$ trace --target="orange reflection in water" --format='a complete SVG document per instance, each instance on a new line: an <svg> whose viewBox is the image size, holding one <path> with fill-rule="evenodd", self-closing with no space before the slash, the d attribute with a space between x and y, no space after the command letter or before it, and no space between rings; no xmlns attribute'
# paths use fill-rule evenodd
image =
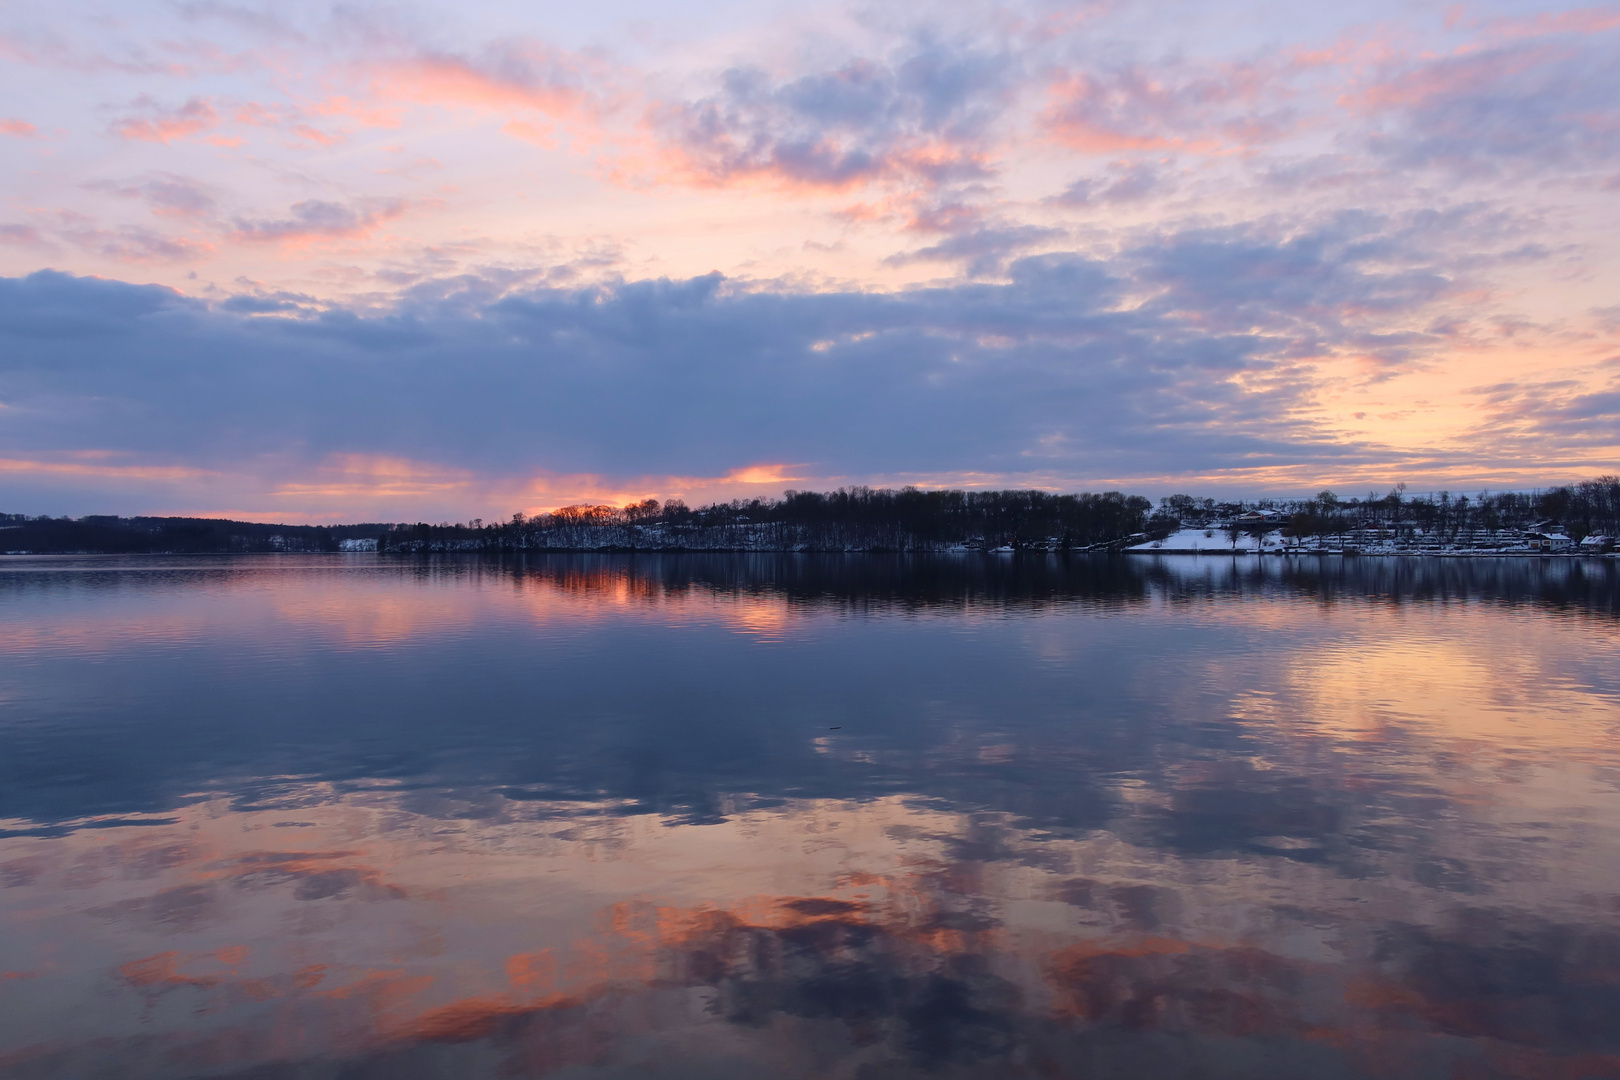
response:
<svg viewBox="0 0 1620 1080"><path fill-rule="evenodd" d="M0 656L24 657L51 653L104 654L119 648L192 646L247 636L255 648L272 642L339 649L373 648L484 631L539 626L562 631L618 619L668 626L720 625L766 640L781 640L808 613L796 610L784 594L665 579L613 557L586 556L527 564L473 559L424 562L359 555L254 557L232 560L175 559L158 588L152 570L126 571L114 560L86 560L76 573L100 592L110 580L117 587L90 603L17 606L14 621L0 608ZM29 565L38 573L62 563L14 560L9 568Z"/></svg>

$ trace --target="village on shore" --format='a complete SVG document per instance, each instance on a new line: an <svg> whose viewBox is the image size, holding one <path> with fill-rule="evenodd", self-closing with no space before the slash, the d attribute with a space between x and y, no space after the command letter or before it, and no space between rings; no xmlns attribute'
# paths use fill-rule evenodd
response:
<svg viewBox="0 0 1620 1080"><path fill-rule="evenodd" d="M1180 522L1174 531L1162 536L1138 535L1123 550L1132 553L1169 554L1275 554L1477 556L1615 556L1616 539L1602 532L1591 532L1576 538L1563 523L1543 519L1518 528L1461 527L1447 530L1410 522L1366 523L1328 533L1300 527L1297 514L1274 508L1258 508L1200 521Z"/></svg>

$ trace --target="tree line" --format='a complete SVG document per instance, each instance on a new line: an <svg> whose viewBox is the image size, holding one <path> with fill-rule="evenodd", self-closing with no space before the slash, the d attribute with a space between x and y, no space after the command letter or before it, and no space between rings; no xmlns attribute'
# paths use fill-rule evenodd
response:
<svg viewBox="0 0 1620 1080"><path fill-rule="evenodd" d="M1057 494L1034 490L976 491L871 488L857 485L825 493L788 490L781 499L757 497L690 508L681 499L648 499L621 507L602 504L569 506L536 516L517 515L495 526L472 523L473 528L418 526L412 537L391 537L390 547L476 539L502 550L605 546L761 550L929 550L961 545L982 548L1042 546L1063 549L1085 549L1126 540L1146 529L1154 504L1145 497L1117 492Z"/></svg>
<svg viewBox="0 0 1620 1080"><path fill-rule="evenodd" d="M76 519L0 514L0 552L318 552L370 547L393 552L571 550L728 550L919 551L951 548L1093 550L1167 536L1179 528L1279 529L1296 538L1338 536L1369 528L1452 543L1472 532L1501 533L1556 522L1576 541L1592 533L1620 537L1620 479L1612 475L1532 492L1411 494L1403 483L1382 495L1342 498L1331 490L1303 499L1224 501L1178 493L1153 501L1118 491L1057 494L1041 491L847 487L829 492L787 490L781 498L736 499L692 509L682 499L647 499L623 505L577 504L530 516L520 512L501 522L359 524L334 526L273 525L216 519L92 516ZM1264 520L1239 523L1244 514L1264 513Z"/></svg>

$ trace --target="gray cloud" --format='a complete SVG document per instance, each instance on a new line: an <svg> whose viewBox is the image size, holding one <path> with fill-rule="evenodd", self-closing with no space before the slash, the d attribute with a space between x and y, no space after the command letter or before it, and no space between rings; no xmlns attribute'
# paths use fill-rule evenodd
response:
<svg viewBox="0 0 1620 1080"><path fill-rule="evenodd" d="M1082 178L1075 181L1061 193L1047 201L1066 206L1115 205L1141 201L1151 194L1162 191L1164 184L1163 173L1147 165L1138 162L1111 168L1105 173L1106 178Z"/></svg>
<svg viewBox="0 0 1620 1080"><path fill-rule="evenodd" d="M1620 65L1615 64L1616 30L1587 34L1567 34L1510 43L1455 56L1408 61L1385 68L1360 91L1359 104L1371 112L1376 124L1368 139L1375 153L1404 167L1434 166L1470 176L1509 176L1610 168L1620 157Z"/></svg>
<svg viewBox="0 0 1620 1080"><path fill-rule="evenodd" d="M1256 227L1163 235L1106 264L1067 253L1017 259L1003 284L962 284L890 294L788 293L735 286L717 275L582 289L519 287L468 277L415 290L385 315L311 306L297 294L253 294L210 305L161 289L45 272L0 282L0 452L12 458L93 448L141 459L215 464L274 459L307 465L337 453L385 454L508 476L528 471L708 475L763 461L809 463L822 475L1047 471L1078 476L1149 475L1263 465L1377 460L1386 450L1348 444L1288 417L1312 390L1285 367L1300 350L1369 345L1350 308L1375 307L1381 318L1422 311L1448 284L1431 270L1395 267L1366 222L1337 221L1312 233L1268 237ZM1384 347L1405 354L1424 345L1419 335L1389 335ZM1232 376L1259 373L1264 388L1242 388Z"/></svg>
<svg viewBox="0 0 1620 1080"><path fill-rule="evenodd" d="M881 179L901 178L935 184L985 176L988 168L979 155L1016 89L1017 67L1008 56L934 42L914 42L891 60L853 59L836 68L781 83L755 68L733 68L722 75L720 92L698 101L666 103L651 110L652 125L693 171L715 184L762 174L786 182L835 187Z"/></svg>
<svg viewBox="0 0 1620 1080"><path fill-rule="evenodd" d="M304 239L329 239L361 235L404 212L403 201L395 199L368 199L352 205L329 201L311 199L292 204L287 218L264 220L237 220L234 233L235 238L250 241L288 241Z"/></svg>
<svg viewBox="0 0 1620 1080"><path fill-rule="evenodd" d="M930 261L959 263L968 276L975 277L988 276L1001 273L1011 255L1066 236L1064 229L1022 224L999 218L974 214L964 217L936 230L915 230L942 232L945 237L933 244L908 252L896 254L885 259L885 264L895 266Z"/></svg>

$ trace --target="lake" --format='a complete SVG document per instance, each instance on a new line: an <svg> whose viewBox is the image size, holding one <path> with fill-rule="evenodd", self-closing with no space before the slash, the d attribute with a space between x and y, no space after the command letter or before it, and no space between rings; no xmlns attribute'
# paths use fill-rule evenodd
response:
<svg viewBox="0 0 1620 1080"><path fill-rule="evenodd" d="M0 1076L14 1078L921 1077L1620 1077L1620 566L1601 560L1190 557L666 555L408 559L364 555L0 559Z"/></svg>

